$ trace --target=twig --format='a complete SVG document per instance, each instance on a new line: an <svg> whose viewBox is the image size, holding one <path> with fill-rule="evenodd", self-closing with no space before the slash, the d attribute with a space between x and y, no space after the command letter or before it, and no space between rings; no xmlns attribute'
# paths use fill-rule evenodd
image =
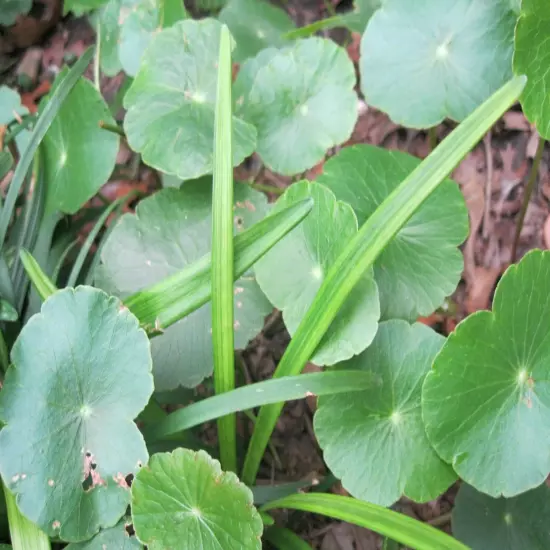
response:
<svg viewBox="0 0 550 550"><path fill-rule="evenodd" d="M486 157L486 175L485 198L482 235L484 239L488 238L490 231L489 222L490 224L490 215L492 191L493 169L494 171L493 162L492 139L492 131L490 130L483 139Z"/></svg>
<svg viewBox="0 0 550 550"><path fill-rule="evenodd" d="M510 263L514 263L516 259L518 244L526 213L533 191L536 181L538 172L544 149L545 141L542 137L539 136L539 141L531 170L524 194L522 206L517 221L515 234L511 252Z"/></svg>
<svg viewBox="0 0 550 550"><path fill-rule="evenodd" d="M268 184L256 183L249 183L249 186L256 190L264 192L278 195L282 195L284 193L285 189L279 188Z"/></svg>
<svg viewBox="0 0 550 550"><path fill-rule="evenodd" d="M452 512L448 512L432 519L427 521L427 523L435 527L442 526L450 522L452 517Z"/></svg>

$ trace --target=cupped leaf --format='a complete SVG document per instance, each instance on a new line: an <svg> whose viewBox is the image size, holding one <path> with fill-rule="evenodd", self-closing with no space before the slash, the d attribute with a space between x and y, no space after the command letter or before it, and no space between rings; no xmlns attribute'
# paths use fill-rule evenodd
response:
<svg viewBox="0 0 550 550"><path fill-rule="evenodd" d="M440 456L452 465L461 478L480 491L495 497L516 495L541 484L550 471L550 341L547 328L550 322L550 252L532 251L519 264L508 269L497 286L493 303L493 312L483 311L470 316L460 324L444 345L424 383L422 400L423 416L428 438Z"/></svg>
<svg viewBox="0 0 550 550"><path fill-rule="evenodd" d="M19 15L26 15L30 10L32 6L32 0L3 0L0 12L0 25L7 26L13 25Z"/></svg>
<svg viewBox="0 0 550 550"><path fill-rule="evenodd" d="M513 498L493 498L477 491L467 484L462 484L456 498L452 516L453 534L473 550L496 550L545 549L550 547L550 533L547 520L550 510L550 489L544 485Z"/></svg>
<svg viewBox="0 0 550 550"><path fill-rule="evenodd" d="M308 217L258 261L255 267L258 284L273 305L283 311L283 318L290 333L294 334L304 315L310 306L327 273L341 251L357 232L357 220L350 206L337 200L332 192L320 184L303 181L292 185L276 203L275 211L309 197L314 198L314 206ZM318 365L330 365L349 358L363 351L372 341L378 328L379 310L378 292L370 268L354 288L310 360Z"/></svg>
<svg viewBox="0 0 550 550"><path fill-rule="evenodd" d="M139 70L131 87L124 98L124 105L128 110L124 123L125 130L131 147L142 154L144 162L167 173L176 175L182 179L189 179L212 172L214 117L217 77L217 66L221 23L214 20L206 19L201 21L185 20L156 34L142 58ZM256 143L256 131L251 125L238 118L233 117L233 164L237 165L254 150Z"/></svg>
<svg viewBox="0 0 550 550"><path fill-rule="evenodd" d="M362 39L360 67L362 90L368 103L388 113L394 121L409 127L429 127L437 124L447 117L460 122L510 78L514 28L516 16L510 8L510 0L424 0L412 3L408 0L385 0L369 22Z"/></svg>
<svg viewBox="0 0 550 550"><path fill-rule="evenodd" d="M237 106L237 114L255 126L258 132L257 150L265 164L274 171L290 176L305 171L321 161L329 148L342 143L349 138L357 119L357 98L354 91L355 79L354 67L345 50L329 40L318 38L308 38L281 50L271 52L268 60L261 51L263 64L254 58L244 64L235 84L234 96ZM254 69L247 68L249 62Z"/></svg>
<svg viewBox="0 0 550 550"><path fill-rule="evenodd" d="M176 548L210 550L257 550L261 549L262 520L253 505L252 493L232 472L222 472L219 463L203 451L194 452L186 449L178 449L171 453L160 453L153 456L149 464L138 473L132 485L132 517L137 536L150 550L163 550L167 548Z"/></svg>
<svg viewBox="0 0 550 550"><path fill-rule="evenodd" d="M466 239L468 232L468 213L462 193L454 182L446 179L420 207L386 247L374 264L374 272L380 295L381 315L383 319L399 318L414 321L418 316L431 314L456 288L463 269L462 253L456 248ZM387 150L367 145L358 145L344 149L325 163L323 173L317 180L331 189L338 199L349 203L356 213L359 225L363 224L410 173L420 165L420 160L405 153Z"/></svg>
<svg viewBox="0 0 550 550"><path fill-rule="evenodd" d="M550 62L550 5L543 0L522 0L520 16L516 29L514 49L513 66L515 74L525 74L528 78L524 92L520 99L525 116L536 125L539 132L546 140L550 139L550 103L548 99L548 90L550 86L550 74L547 69Z"/></svg>
<svg viewBox="0 0 550 550"><path fill-rule="evenodd" d="M101 531L89 541L77 543L72 543L67 546L65 550L140 550L144 548L135 536L130 536L126 528L126 523L131 523L130 519L127 521L123 520L113 527Z"/></svg>
<svg viewBox="0 0 550 550"><path fill-rule="evenodd" d="M283 46L286 42L282 36L287 32L293 30L295 26L291 18L281 9L264 0L230 0L219 14L219 20L227 25L236 42L236 46L233 56L234 61L240 63L246 59L254 56L264 49L270 46Z"/></svg>
<svg viewBox="0 0 550 550"><path fill-rule="evenodd" d="M57 114L43 140L43 146L47 192L45 207L47 212L60 211L64 213L74 214L81 206L93 196L108 179L114 168L119 145L119 136L100 128L99 122L103 121L108 124L115 124L108 107L100 94L89 80L81 78L76 84ZM54 83L53 92L69 70L64 69Z"/></svg>
<svg viewBox="0 0 550 550"><path fill-rule="evenodd" d="M187 183L180 189L165 189L139 203L135 215L124 215L111 234L102 251L102 264L98 276L98 284L110 292L124 298L156 283L181 270L210 251L211 245L211 218L212 184L210 177ZM199 309L168 328L152 340L155 386L157 390L173 389L180 385L193 388L212 373L213 361L212 357L211 304L206 304ZM262 328L264 316L271 311L271 306L261 292L253 276L248 272L235 283L235 346L241 349ZM266 197L244 185L237 185L234 191L234 215L235 233L263 218L268 209Z"/></svg>
<svg viewBox="0 0 550 550"><path fill-rule="evenodd" d="M341 478L343 486L355 497L377 504L389 506L404 494L414 501L423 502L435 499L457 478L453 470L437 456L427 439L421 417L421 393L422 383L434 357L445 340L423 324L411 325L403 321L395 320L382 323L371 346L358 356L341 364L342 368L363 370L372 373L378 383L362 391L320 398L314 424L315 432L329 468L336 476Z"/></svg>
<svg viewBox="0 0 550 550"><path fill-rule="evenodd" d="M0 397L0 417L5 426L0 433L0 472L5 483L17 496L17 503L23 514L36 523L48 534L69 541L87 540L101 528L113 526L125 512L130 494L124 477L135 472L149 458L143 439L132 421L146 405L153 390L149 341L135 318L118 300L90 287L61 290L45 301L40 314L33 316L23 329L12 350L13 366L8 371Z"/></svg>

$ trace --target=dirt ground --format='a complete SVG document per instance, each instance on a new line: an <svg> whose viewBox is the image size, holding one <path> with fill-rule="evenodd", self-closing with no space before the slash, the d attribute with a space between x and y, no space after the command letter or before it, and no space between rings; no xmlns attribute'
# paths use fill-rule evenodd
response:
<svg viewBox="0 0 550 550"><path fill-rule="evenodd" d="M471 225L470 236L463 246L464 270L461 282L445 308L422 320L446 335L466 316L478 310L489 308L496 283L510 263L517 218L521 207L526 183L538 143L538 135L517 106L511 109L454 171L453 177L460 185L468 206ZM28 17L23 17L11 28L0 31L0 82L22 90L24 103L33 113L41 96L48 92L50 84L64 62L80 55L94 40L94 34L85 18L61 17L61 6L59 0L39 0ZM328 474L313 433L312 422L315 405L314 397L307 400L287 404L276 428L271 447L260 470L260 483L269 484L304 480L322 482ZM326 550L374 550L381 547L381 539L370 531L308 514L280 512L277 519L299 533L315 548ZM365 143L406 151L423 159L431 149L427 133L396 126L384 115L360 101L358 107L360 116L352 136L347 144ZM267 319L263 332L241 353L243 381L249 383L270 378L290 339L278 312ZM531 248L550 248L550 156L547 149L543 155L537 183L529 204L520 237L517 260ZM150 193L159 186L158 178L152 170L136 163L131 152L122 146L118 160L120 168L102 192L111 200L135 188ZM440 498L425 505L418 505L404 498L395 505L396 510L449 530L449 515L457 488L456 484ZM289 12L300 26L328 15L324 0L295 0L287 2ZM256 181L283 188L293 181L266 171L258 172L258 163L252 158L236 170L236 177L256 177ZM102 88L108 100L113 100L123 80L120 76L102 79ZM351 36L346 45L352 60L358 61L359 36ZM453 122L435 128L440 140L453 129ZM323 171L322 163L304 175L311 179ZM244 439L251 430L247 420L243 419L240 426ZM336 481L329 487L332 492L346 493ZM337 30L334 38L340 41L347 38ZM205 436L211 438L212 430L206 430Z"/></svg>

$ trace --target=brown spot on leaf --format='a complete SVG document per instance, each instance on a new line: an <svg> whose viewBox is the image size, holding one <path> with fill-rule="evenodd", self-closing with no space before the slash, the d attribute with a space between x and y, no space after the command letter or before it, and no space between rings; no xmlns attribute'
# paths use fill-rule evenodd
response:
<svg viewBox="0 0 550 550"><path fill-rule="evenodd" d="M84 460L83 477L82 486L85 491L89 491L98 486L105 486L106 484L105 480L102 479L100 474L97 468L97 464L94 462L94 458L92 454L88 451L84 456Z"/></svg>
<svg viewBox="0 0 550 550"><path fill-rule="evenodd" d="M124 475L123 474L119 472L116 476L113 476L113 479L117 485L118 485L122 488L127 489L129 488L129 486Z"/></svg>
<svg viewBox="0 0 550 550"><path fill-rule="evenodd" d="M61 523L57 520L52 523L52 528L58 530L56 529L60 529L61 524L59 524Z"/></svg>

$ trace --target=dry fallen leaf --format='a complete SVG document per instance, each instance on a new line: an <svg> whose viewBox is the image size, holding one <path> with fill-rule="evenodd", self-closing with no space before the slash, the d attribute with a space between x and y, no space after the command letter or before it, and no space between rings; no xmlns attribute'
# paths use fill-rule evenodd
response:
<svg viewBox="0 0 550 550"><path fill-rule="evenodd" d="M480 266L476 266L470 276L466 279L467 285L467 291L466 298L464 302L464 307L467 314L473 313L479 310L485 310L490 309L491 295L496 284L498 278L502 272L502 268L488 268Z"/></svg>

